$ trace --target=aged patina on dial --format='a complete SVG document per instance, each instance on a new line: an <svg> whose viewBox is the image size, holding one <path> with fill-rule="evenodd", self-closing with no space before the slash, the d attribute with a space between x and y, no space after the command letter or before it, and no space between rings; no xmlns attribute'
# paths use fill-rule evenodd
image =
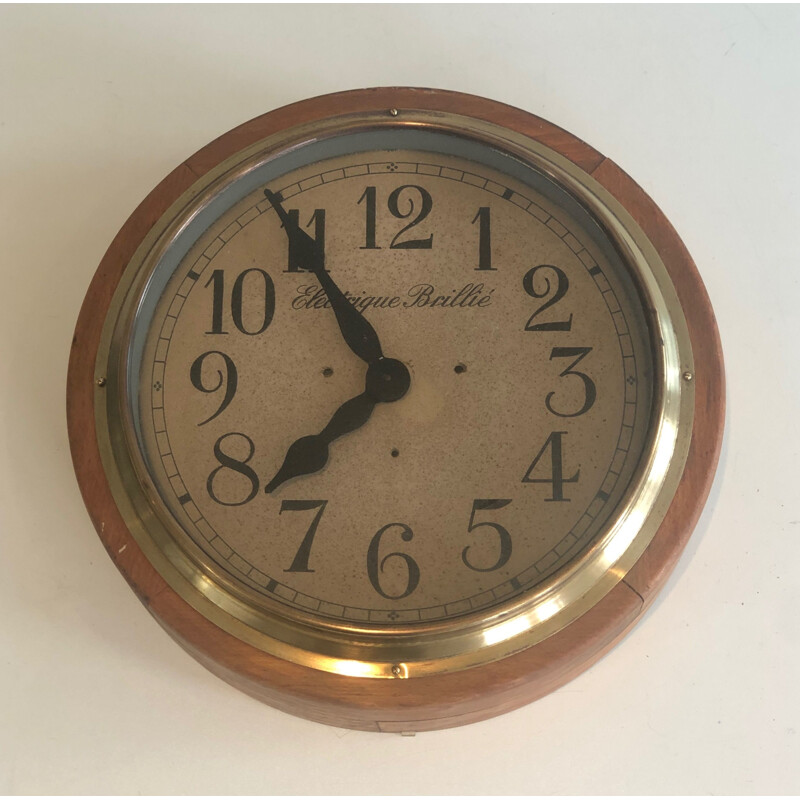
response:
<svg viewBox="0 0 800 800"><path fill-rule="evenodd" d="M641 454L649 421L652 368L646 325L629 280L588 237L579 222L532 188L471 160L419 150L369 150L296 169L271 182L290 226L288 230L259 187L206 229L167 283L149 326L138 382L142 439L156 486L192 541L223 570L270 599L335 619L394 624L439 620L496 605L539 584L591 542L621 497ZM401 362L411 379L402 397L377 405L356 431L330 442L325 468L270 488L294 439L322 431L343 403L364 393L370 366L345 343L328 295L304 258L317 260L377 333L385 355ZM382 383L392 387L391 371L366 396L380 402ZM302 251L292 224L319 248Z"/></svg>
<svg viewBox="0 0 800 800"><path fill-rule="evenodd" d="M310 102L326 109L276 132L228 147L155 222L128 259L100 332L94 381L99 457L127 535L179 603L265 659L330 680L359 682L354 694L385 693L383 679L407 678L404 686L490 669L567 631L606 598L652 543L680 483L693 430L696 359L684 314L661 258L634 220L577 165L519 132L458 112L463 95L384 89L394 102L370 109L370 92L342 95L341 114L330 114L330 98ZM459 723L458 705L400 699L402 714L388 704L332 716L324 701L297 707L276 700L276 680L226 664L154 610L181 642L224 677L268 701L327 722L403 729ZM476 718L503 710L489 701L460 710Z"/></svg>

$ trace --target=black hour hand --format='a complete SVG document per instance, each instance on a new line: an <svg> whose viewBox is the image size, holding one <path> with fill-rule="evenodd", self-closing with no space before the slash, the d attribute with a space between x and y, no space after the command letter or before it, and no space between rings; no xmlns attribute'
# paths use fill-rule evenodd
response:
<svg viewBox="0 0 800 800"><path fill-rule="evenodd" d="M336 439L360 428L368 421L375 406L375 400L366 392L345 402L335 413L327 425L320 433L299 438L289 446L282 466L272 480L265 487L265 493L271 493L285 482L293 478L317 472L323 469L328 460L330 443Z"/></svg>
<svg viewBox="0 0 800 800"><path fill-rule="evenodd" d="M271 481L265 486L265 492L270 493L292 478L314 473L323 469L328 461L330 444L335 440L362 427L369 419L377 403L392 403L404 397L410 386L410 374L403 363L395 359L382 358L371 364L367 370L365 392L345 402L334 414L321 433L301 437L290 445L281 468Z"/></svg>

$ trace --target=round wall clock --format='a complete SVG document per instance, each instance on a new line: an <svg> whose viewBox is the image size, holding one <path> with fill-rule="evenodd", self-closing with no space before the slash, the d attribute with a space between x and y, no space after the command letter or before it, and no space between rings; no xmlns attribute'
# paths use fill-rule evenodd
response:
<svg viewBox="0 0 800 800"><path fill-rule="evenodd" d="M90 515L111 557L151 613L180 644L217 675L272 706L324 723L379 731L412 731L459 725L513 709L558 687L593 663L639 619L677 560L705 501L718 457L723 425L723 369L716 324L702 283L681 241L658 208L615 164L570 134L535 116L492 101L444 91L395 88L348 92L309 100L266 114L223 135L176 168L139 206L114 240L89 287L74 337L68 381L68 421L75 468Z"/></svg>

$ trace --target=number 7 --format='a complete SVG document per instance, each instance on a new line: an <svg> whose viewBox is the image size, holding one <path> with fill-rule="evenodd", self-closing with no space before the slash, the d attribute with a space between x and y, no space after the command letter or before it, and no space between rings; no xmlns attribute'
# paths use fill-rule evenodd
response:
<svg viewBox="0 0 800 800"><path fill-rule="evenodd" d="M302 541L290 567L283 572L315 572L308 565L312 544L322 515L328 501L324 500L283 500L281 506L279 515L286 511L304 511L318 508L319 510L313 519Z"/></svg>

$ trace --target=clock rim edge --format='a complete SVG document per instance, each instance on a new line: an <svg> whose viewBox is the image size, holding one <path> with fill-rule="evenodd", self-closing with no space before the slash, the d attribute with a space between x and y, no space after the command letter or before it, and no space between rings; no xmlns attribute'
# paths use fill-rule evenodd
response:
<svg viewBox="0 0 800 800"><path fill-rule="evenodd" d="M667 219L646 193L614 163L574 135L528 112L484 98L436 89L380 88L336 93L306 100L261 115L212 141L173 170L143 201L119 231L100 264L84 299L72 344L67 385L68 432L75 471L88 512L113 561L151 613L176 641L211 671L254 697L295 715L338 726L371 730L424 730L454 726L500 714L535 700L578 675L610 649L641 617L673 569L701 513L715 473L724 427L724 372L719 335L708 295L689 253ZM406 680L363 680L314 670L273 657L225 633L183 601L146 559L126 527L114 503L100 460L94 425L94 401L102 390L95 382L95 358L108 305L126 264L152 225L187 188L225 158L279 130L343 112L388 110L395 107L446 111L493 122L533 138L583 168L621 203L649 237L668 270L686 317L695 361L695 417L689 454L678 490L654 539L624 579L595 606L563 630L524 651L498 661L454 673Z"/></svg>

